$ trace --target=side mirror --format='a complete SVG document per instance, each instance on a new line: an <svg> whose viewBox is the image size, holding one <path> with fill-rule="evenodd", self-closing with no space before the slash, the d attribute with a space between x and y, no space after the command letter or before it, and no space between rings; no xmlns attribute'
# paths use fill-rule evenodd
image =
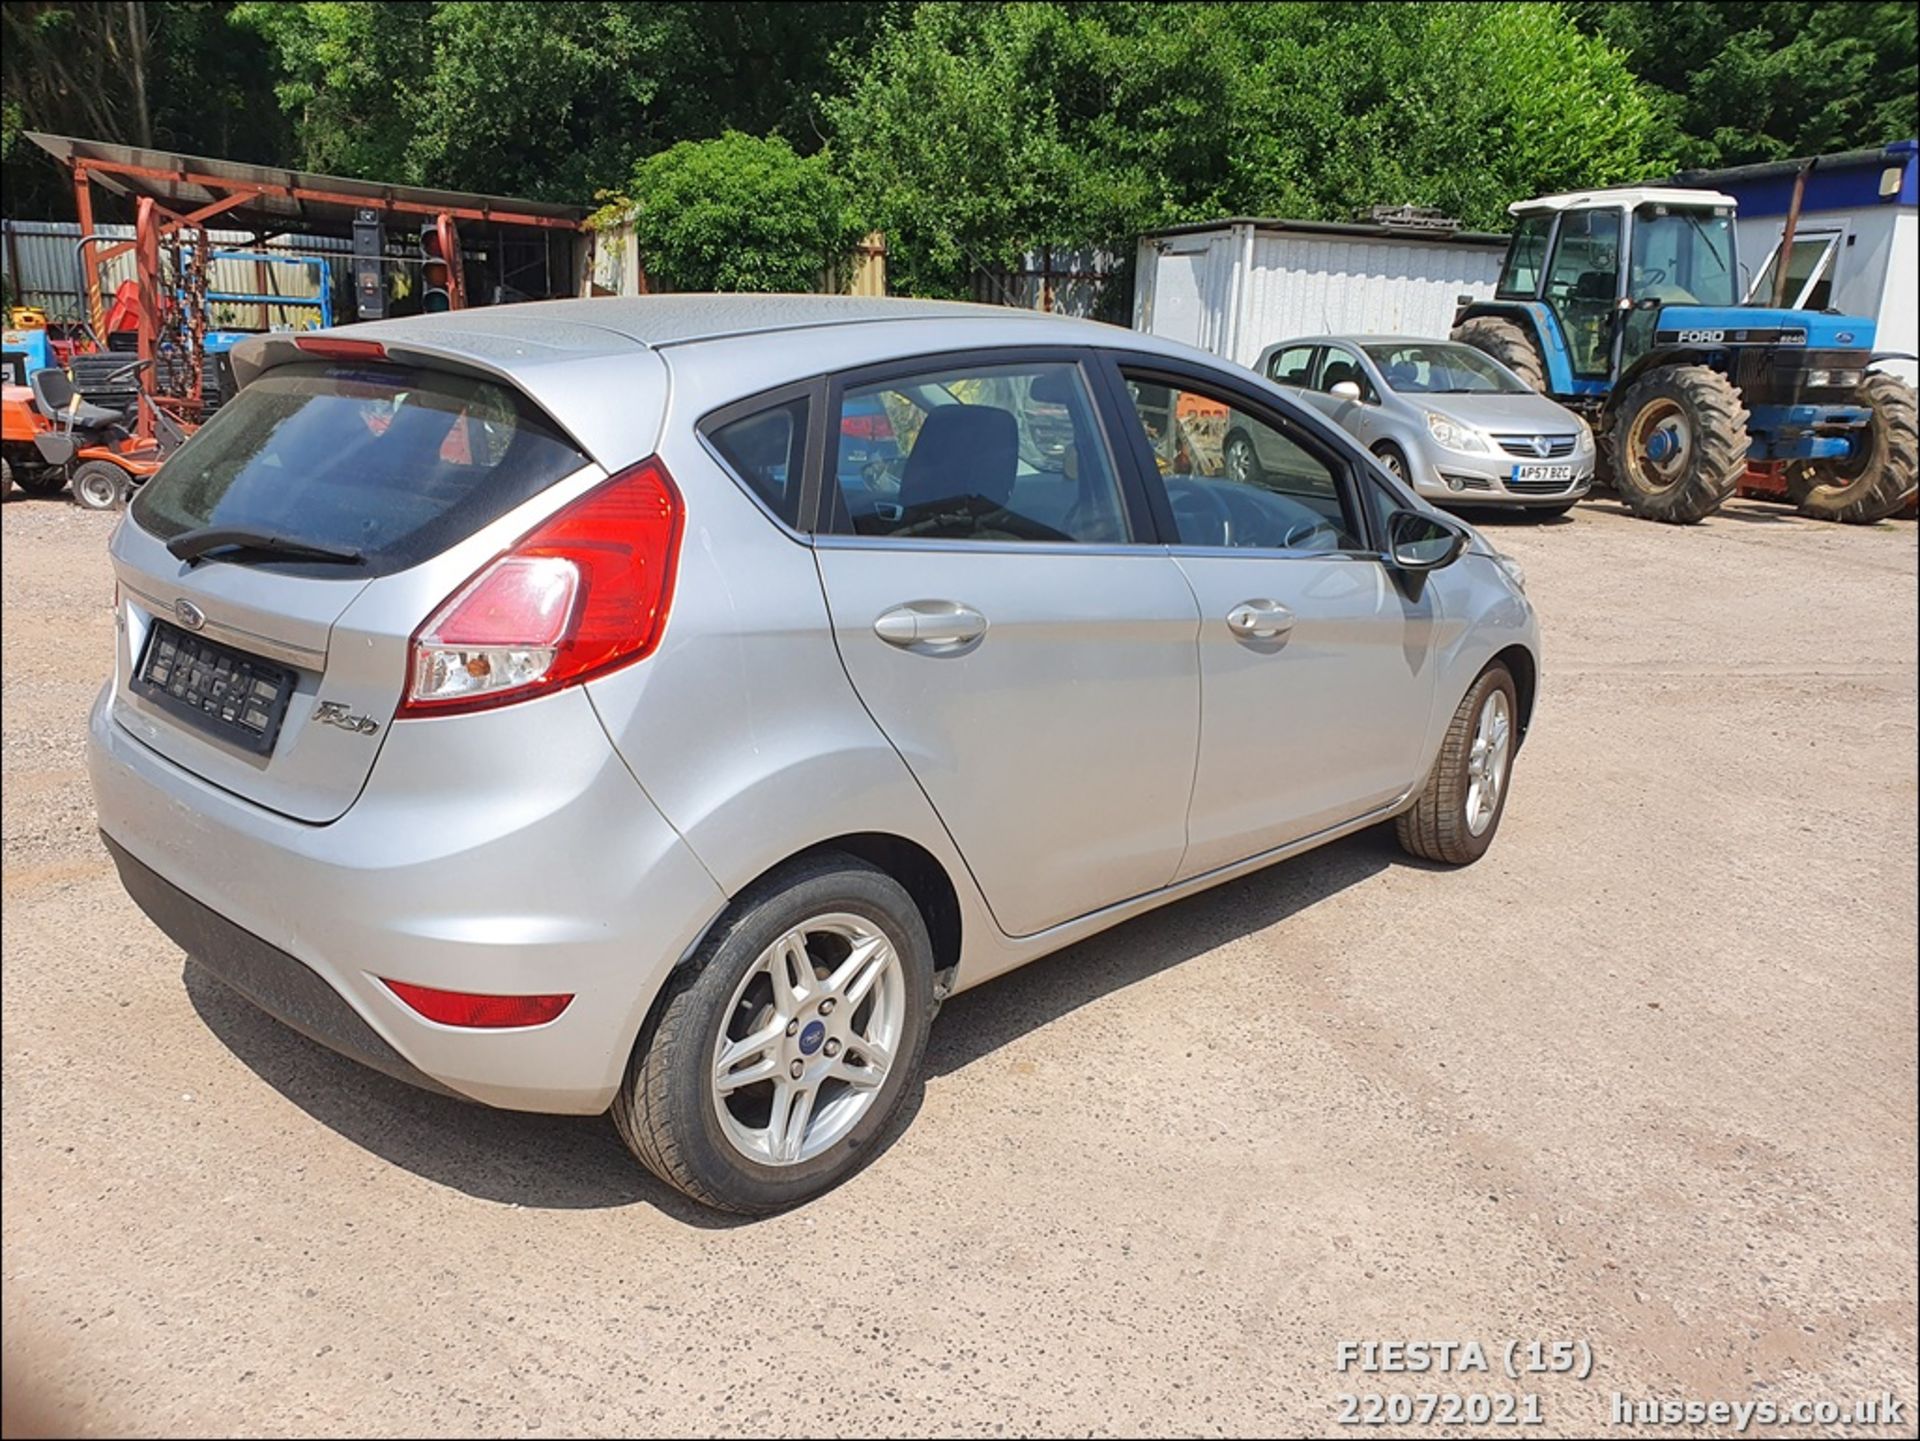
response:
<svg viewBox="0 0 1920 1441"><path fill-rule="evenodd" d="M1416 511L1396 510L1388 517L1388 563L1401 573L1411 598L1418 599L1428 573L1452 564L1466 548L1468 538L1465 532L1443 519Z"/></svg>
<svg viewBox="0 0 1920 1441"><path fill-rule="evenodd" d="M1332 386L1329 393L1335 398L1350 402L1359 402L1362 398L1362 393L1358 384L1352 381L1341 381Z"/></svg>

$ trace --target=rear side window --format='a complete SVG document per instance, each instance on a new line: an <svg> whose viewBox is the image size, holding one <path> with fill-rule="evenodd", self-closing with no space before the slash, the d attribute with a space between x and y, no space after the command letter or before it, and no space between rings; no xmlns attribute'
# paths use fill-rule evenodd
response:
<svg viewBox="0 0 1920 1441"><path fill-rule="evenodd" d="M275 368L244 389L185 445L141 492L131 512L139 526L164 540L208 526L255 528L289 540L360 551L365 564L347 568L259 558L260 568L337 577L364 577L392 573L429 559L589 462L573 443L514 389L491 381L408 367L313 363Z"/></svg>
<svg viewBox="0 0 1920 1441"><path fill-rule="evenodd" d="M808 422L808 401L803 397L722 424L705 433L730 470L783 522L796 526Z"/></svg>
<svg viewBox="0 0 1920 1441"><path fill-rule="evenodd" d="M1076 363L1036 361L946 368L846 389L829 443L834 467L832 531L868 536L908 539L1096 544L1127 542L1129 533L1116 475L1086 381Z"/></svg>

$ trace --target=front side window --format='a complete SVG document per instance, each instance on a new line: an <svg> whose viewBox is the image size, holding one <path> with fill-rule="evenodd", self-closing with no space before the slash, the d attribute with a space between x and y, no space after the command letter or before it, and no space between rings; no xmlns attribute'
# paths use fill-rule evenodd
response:
<svg viewBox="0 0 1920 1441"><path fill-rule="evenodd" d="M1071 361L947 367L846 389L829 442L837 446L830 529L838 533L904 539L1101 544L1125 542L1130 538L1117 479L1084 375Z"/></svg>
<svg viewBox="0 0 1920 1441"><path fill-rule="evenodd" d="M1388 388L1402 394L1522 394L1528 389L1516 377L1474 347L1449 343L1413 342L1369 345L1366 352L1379 369Z"/></svg>
<svg viewBox="0 0 1920 1441"><path fill-rule="evenodd" d="M1497 286L1497 294L1504 297L1533 298L1538 292L1553 217L1551 213L1524 216L1517 224Z"/></svg>
<svg viewBox="0 0 1920 1441"><path fill-rule="evenodd" d="M1667 303L1725 306L1736 303L1732 217L1699 210L1668 210L1663 206L1646 206L1636 212L1632 232L1628 294L1635 300L1655 299Z"/></svg>
<svg viewBox="0 0 1920 1441"><path fill-rule="evenodd" d="M1340 347L1328 347L1315 390L1330 394L1337 384L1352 384L1359 388L1362 398L1369 400L1373 398L1373 388L1364 368L1352 353Z"/></svg>
<svg viewBox="0 0 1920 1441"><path fill-rule="evenodd" d="M1127 389L1173 515L1179 544L1209 547L1327 551L1361 549L1360 528L1347 506L1337 463L1322 456L1317 446L1282 423L1238 409L1229 398L1144 375L1127 375Z"/></svg>

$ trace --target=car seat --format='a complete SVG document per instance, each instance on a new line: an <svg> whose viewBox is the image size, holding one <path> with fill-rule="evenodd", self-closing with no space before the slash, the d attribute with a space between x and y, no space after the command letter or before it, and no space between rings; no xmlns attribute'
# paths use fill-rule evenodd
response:
<svg viewBox="0 0 1920 1441"><path fill-rule="evenodd" d="M928 411L905 463L899 498L906 517L913 518L948 512L977 512L1005 507L1011 498L1018 465L1018 427L1012 414L996 407L957 403Z"/></svg>

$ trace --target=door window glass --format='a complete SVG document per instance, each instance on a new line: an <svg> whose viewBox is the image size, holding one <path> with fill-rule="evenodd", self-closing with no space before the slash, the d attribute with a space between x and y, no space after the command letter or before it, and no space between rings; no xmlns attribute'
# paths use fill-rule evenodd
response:
<svg viewBox="0 0 1920 1441"><path fill-rule="evenodd" d="M1585 377L1604 376L1609 370L1612 313L1618 290L1621 218L1615 210L1564 212L1552 268L1546 287L1546 299L1558 315L1568 343L1575 373Z"/></svg>
<svg viewBox="0 0 1920 1441"><path fill-rule="evenodd" d="M1181 545L1329 551L1360 548L1359 529L1347 507L1338 469L1281 424L1248 413L1221 396L1143 376L1127 378L1127 388L1173 513Z"/></svg>
<svg viewBox="0 0 1920 1441"><path fill-rule="evenodd" d="M1373 399L1373 388L1362 366L1352 353L1338 347L1328 347L1315 390L1331 394L1334 385L1345 383L1357 385L1363 400Z"/></svg>
<svg viewBox="0 0 1920 1441"><path fill-rule="evenodd" d="M1524 217L1517 224L1497 286L1497 294L1502 296L1531 298L1537 294L1553 217L1551 212Z"/></svg>
<svg viewBox="0 0 1920 1441"><path fill-rule="evenodd" d="M1070 362L948 367L846 390L833 437L837 446L832 531L869 536L943 540L1124 543L1129 535L1117 480L1081 369Z"/></svg>

